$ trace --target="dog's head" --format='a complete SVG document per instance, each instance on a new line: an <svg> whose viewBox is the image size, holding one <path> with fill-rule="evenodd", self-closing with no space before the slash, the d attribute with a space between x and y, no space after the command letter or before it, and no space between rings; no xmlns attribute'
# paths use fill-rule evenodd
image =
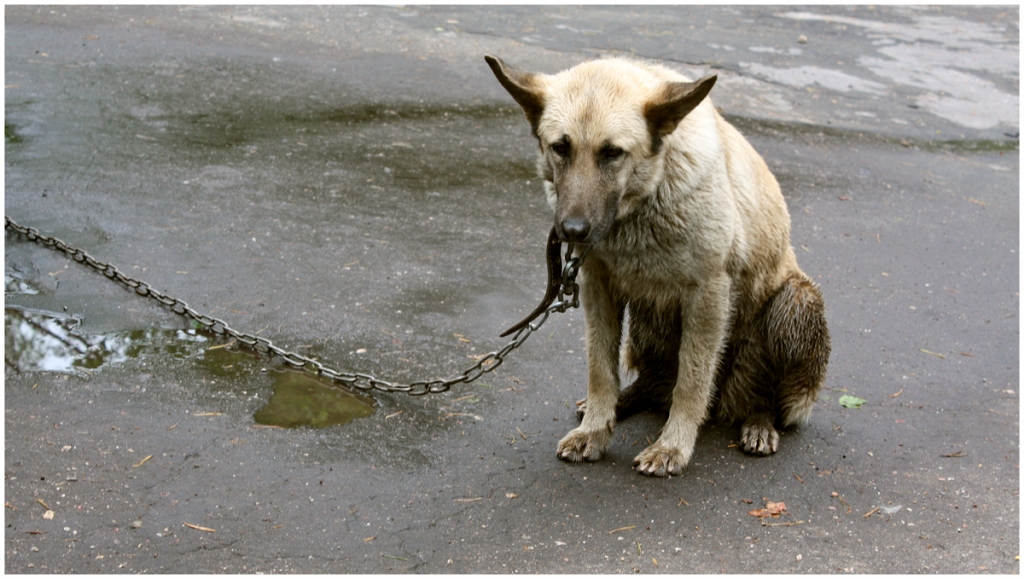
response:
<svg viewBox="0 0 1024 579"><path fill-rule="evenodd" d="M485 56L486 60L501 84L524 110L540 146L539 170L544 179L549 201L555 211L555 226L562 240L579 243L598 243L608 234L617 218L628 213L640 199L653 193L663 174L663 141L709 93L717 78L714 74L693 82L684 82L620 59L592 61L555 75L532 73L508 65L494 56Z"/></svg>

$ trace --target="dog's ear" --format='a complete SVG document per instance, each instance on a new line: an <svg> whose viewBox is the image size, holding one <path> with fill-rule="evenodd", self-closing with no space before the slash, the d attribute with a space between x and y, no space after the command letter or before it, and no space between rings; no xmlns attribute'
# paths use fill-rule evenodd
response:
<svg viewBox="0 0 1024 579"><path fill-rule="evenodd" d="M695 108L707 96L717 79L717 75L709 75L694 82L676 82L668 83L659 97L647 103L644 109L644 113L652 139L652 151L655 152L660 149L662 139L673 132L681 120Z"/></svg>
<svg viewBox="0 0 1024 579"><path fill-rule="evenodd" d="M538 123L543 112L544 102L542 90L537 80L538 75L506 64L500 58L486 54L485 59L499 81L526 113L527 118L531 125L534 135L536 136Z"/></svg>

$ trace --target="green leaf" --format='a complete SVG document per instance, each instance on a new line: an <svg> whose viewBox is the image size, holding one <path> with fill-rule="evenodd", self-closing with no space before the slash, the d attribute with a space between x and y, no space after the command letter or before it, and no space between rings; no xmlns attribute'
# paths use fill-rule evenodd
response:
<svg viewBox="0 0 1024 579"><path fill-rule="evenodd" d="M847 408L858 408L867 401L866 400L858 397L848 395L844 395L838 399L839 404Z"/></svg>

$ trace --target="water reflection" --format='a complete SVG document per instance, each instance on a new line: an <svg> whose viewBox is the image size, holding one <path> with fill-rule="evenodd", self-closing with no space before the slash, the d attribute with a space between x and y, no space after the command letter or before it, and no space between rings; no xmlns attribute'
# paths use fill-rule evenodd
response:
<svg viewBox="0 0 1024 579"><path fill-rule="evenodd" d="M36 289L29 285L26 281L14 275L5 272L5 294L35 295L39 293Z"/></svg>
<svg viewBox="0 0 1024 579"><path fill-rule="evenodd" d="M5 364L19 372L43 371L73 373L96 369L106 364L115 364L142 357L155 356L180 360L189 359L214 376L246 380L258 372L261 364L258 356L233 350L222 345L211 346L211 337L189 330L147 329L101 335L86 335L79 331L80 319L53 313L7 306L5 310ZM318 428L348 423L356 418L371 416L375 411L375 403L370 397L323 383L303 371L278 370L273 372L274 392L267 403L255 413L254 418L260 424L290 428L304 426Z"/></svg>
<svg viewBox="0 0 1024 579"><path fill-rule="evenodd" d="M324 384L308 374L300 371L275 371L275 381L274 392L267 404L255 413L254 418L260 424L290 428L304 426L319 428L347 423L355 419L372 415L375 410L372 398Z"/></svg>
<svg viewBox="0 0 1024 579"><path fill-rule="evenodd" d="M74 372L78 369L95 369L104 364L119 363L145 353L162 355L177 359L183 359L194 355L209 338L189 330L145 329L107 335L84 335L75 331L81 320L71 317L8 306L5 310L5 364L21 372L35 371Z"/></svg>

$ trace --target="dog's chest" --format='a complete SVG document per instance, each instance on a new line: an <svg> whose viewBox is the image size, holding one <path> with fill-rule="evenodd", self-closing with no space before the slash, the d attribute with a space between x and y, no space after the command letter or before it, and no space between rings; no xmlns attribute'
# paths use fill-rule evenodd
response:
<svg viewBox="0 0 1024 579"><path fill-rule="evenodd" d="M608 283L618 294L630 299L644 299L651 295L663 296L678 292L683 288L690 286L700 278L703 267L701 261L685 243L680 243L678 239L673 242L660 244L648 239L632 245L624 246L617 244L595 251L597 257L604 263L608 277Z"/></svg>
<svg viewBox="0 0 1024 579"><path fill-rule="evenodd" d="M639 212L617 223L608 237L592 249L594 256L603 262L610 286L620 295L629 299L645 299L651 296L665 297L687 291L700 284L723 268L730 245L732 230L722 221L698 219L681 211L668 215L663 212Z"/></svg>

